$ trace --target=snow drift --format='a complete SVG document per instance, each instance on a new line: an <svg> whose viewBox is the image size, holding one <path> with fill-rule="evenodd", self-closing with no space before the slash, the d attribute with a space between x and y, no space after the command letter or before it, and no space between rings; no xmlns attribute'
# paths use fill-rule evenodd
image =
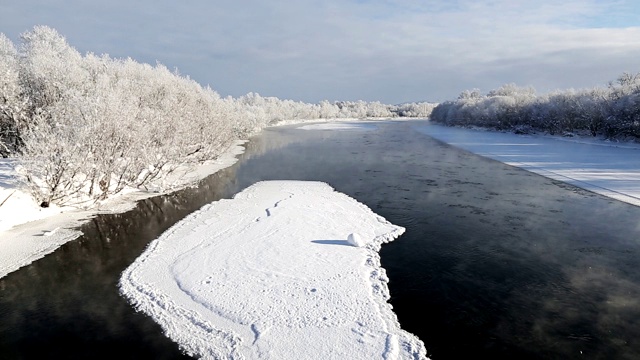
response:
<svg viewBox="0 0 640 360"><path fill-rule="evenodd" d="M425 346L417 337L402 330L389 304L388 279L380 265L378 251L382 243L392 241L405 230L388 222L357 201L320 182L270 181L255 184L229 200L215 202L188 216L150 244L146 251L121 275L120 290L139 310L148 314L162 326L167 336L177 342L186 353L204 358L345 359L371 359L426 358ZM357 233L359 247L350 245L346 237Z"/></svg>

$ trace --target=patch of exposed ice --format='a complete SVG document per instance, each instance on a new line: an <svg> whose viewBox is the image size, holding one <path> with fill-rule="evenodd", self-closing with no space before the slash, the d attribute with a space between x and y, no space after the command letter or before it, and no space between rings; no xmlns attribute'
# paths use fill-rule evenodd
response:
<svg viewBox="0 0 640 360"><path fill-rule="evenodd" d="M190 355L206 358L289 359L410 359L427 358L423 342L401 329L389 303L388 280L379 260L378 251L382 243L392 241L405 230L388 222L357 201L320 182L270 181L255 184L236 195L234 199L215 202L188 216L151 243L147 249L121 276L120 291L140 310L148 314L162 326L167 336L177 342ZM370 241L364 244L357 234L365 234ZM349 242L358 243L360 247L348 246Z"/></svg>

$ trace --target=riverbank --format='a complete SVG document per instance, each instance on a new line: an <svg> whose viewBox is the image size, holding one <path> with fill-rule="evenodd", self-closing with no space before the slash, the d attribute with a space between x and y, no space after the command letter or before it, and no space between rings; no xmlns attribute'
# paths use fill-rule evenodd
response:
<svg viewBox="0 0 640 360"><path fill-rule="evenodd" d="M21 189L15 169L15 164L9 159L1 159L0 164L0 233L0 278L49 254L65 243L78 237L82 234L74 229L95 215L102 213L122 213L135 206L136 201L163 194L152 189L148 191L130 189L97 204L95 208L84 210L69 206L61 207L53 205L48 208L41 208L30 194ZM238 156L243 153L246 140L237 140L216 160L209 161L194 168L178 170L166 180L172 184L171 191L190 186L199 180L233 164L238 161Z"/></svg>
<svg viewBox="0 0 640 360"><path fill-rule="evenodd" d="M546 135L520 135L495 131L449 127L432 123L425 126L416 126L415 129L438 140L473 153L499 161L546 177L582 188L598 194L634 205L640 206L640 144L628 142L619 142L607 141L595 138L554 136Z"/></svg>

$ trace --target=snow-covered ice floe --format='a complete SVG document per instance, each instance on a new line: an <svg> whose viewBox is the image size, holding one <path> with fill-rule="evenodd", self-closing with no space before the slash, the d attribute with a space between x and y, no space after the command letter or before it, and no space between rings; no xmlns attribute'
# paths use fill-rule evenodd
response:
<svg viewBox="0 0 640 360"><path fill-rule="evenodd" d="M209 204L178 223L149 245L145 252L121 275L120 290L136 308L148 314L162 326L167 336L179 344L186 353L196 357L228 359L410 359L427 358L422 340L401 329L389 303L388 280L380 264L378 252L382 243L391 241L404 233L404 228L394 225L372 212L368 207L320 182L270 181L257 183L238 194L231 200L222 200Z"/></svg>

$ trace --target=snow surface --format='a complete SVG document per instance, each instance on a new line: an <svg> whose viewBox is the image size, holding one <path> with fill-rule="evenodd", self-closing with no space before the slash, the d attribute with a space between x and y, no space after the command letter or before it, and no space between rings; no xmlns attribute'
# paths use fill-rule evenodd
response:
<svg viewBox="0 0 640 360"><path fill-rule="evenodd" d="M414 126L417 130L439 140L474 153L557 180L615 199L635 205L640 207L640 145L632 143L620 143L580 137L565 137L542 135L520 135L491 131L467 129L431 124L423 126Z"/></svg>
<svg viewBox="0 0 640 360"><path fill-rule="evenodd" d="M81 232L72 229L99 213L109 213L124 212L135 206L135 201L160 194L155 191L139 191L135 189L129 189L99 204L98 208L88 211L68 206L64 207L52 206L48 208L41 208L31 195L22 191L15 168L17 164L11 159L0 159L0 278L52 252L65 243L81 236ZM165 182L174 189L188 185L236 162L237 156L244 151L244 141L237 141L217 160L208 162L194 169L178 168Z"/></svg>
<svg viewBox="0 0 640 360"><path fill-rule="evenodd" d="M347 244L357 247L367 246L365 245L367 244L365 239L362 239L359 234L355 233L352 233L347 236Z"/></svg>
<svg viewBox="0 0 640 360"><path fill-rule="evenodd" d="M320 182L269 181L255 184L228 200L213 202L178 223L149 245L145 252L123 273L120 282L121 292L140 310L148 314L162 326L167 336L176 341L187 354L204 358L255 359L408 359L427 358L424 344L416 337L402 330L389 304L388 279L379 261L378 251L382 243L392 241L404 232L404 228L391 224L364 205ZM347 236L358 233L363 247L349 246Z"/></svg>

